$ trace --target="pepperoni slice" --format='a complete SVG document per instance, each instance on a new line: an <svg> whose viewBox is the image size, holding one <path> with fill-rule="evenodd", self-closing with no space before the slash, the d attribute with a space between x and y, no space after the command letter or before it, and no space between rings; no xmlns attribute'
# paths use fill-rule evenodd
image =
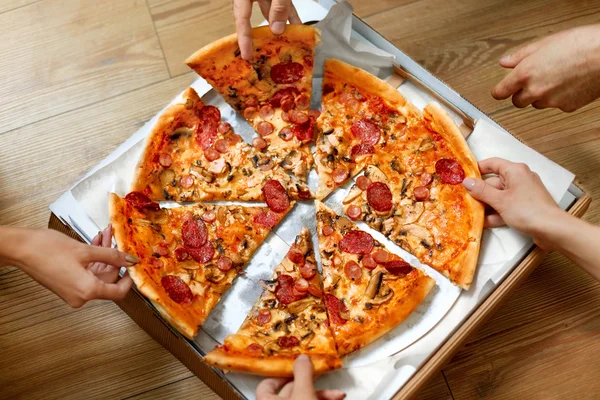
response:
<svg viewBox="0 0 600 400"><path fill-rule="evenodd" d="M428 188L421 186L417 187L413 190L413 192L414 196L417 201L425 201L429 198L430 192Z"/></svg>
<svg viewBox="0 0 600 400"><path fill-rule="evenodd" d="M306 94L302 94L295 99L296 105L299 110L308 110L310 106L310 99Z"/></svg>
<svg viewBox="0 0 600 400"><path fill-rule="evenodd" d="M272 133L274 129L274 126L269 122L265 121L261 121L257 126L257 132L262 136L266 136Z"/></svg>
<svg viewBox="0 0 600 400"><path fill-rule="evenodd" d="M331 235L334 231L333 227L330 226L330 225L326 225L322 227L321 234L322 232L323 236L327 236Z"/></svg>
<svg viewBox="0 0 600 400"><path fill-rule="evenodd" d="M310 279L314 276L316 275L317 269L315 265L309 262L305 262L304 265L300 266L299 270L302 277L306 279Z"/></svg>
<svg viewBox="0 0 600 400"><path fill-rule="evenodd" d="M231 125L227 122L221 122L218 127L218 129L217 129L219 133L224 134L228 132L233 129L232 128Z"/></svg>
<svg viewBox="0 0 600 400"><path fill-rule="evenodd" d="M208 223L213 223L216 219L216 215L214 212L210 211L207 211L203 213L201 217L202 220Z"/></svg>
<svg viewBox="0 0 600 400"><path fill-rule="evenodd" d="M348 311L343 302L336 297L330 294L324 294L324 300L330 319L334 324L339 325L345 324L347 320L341 317L340 313Z"/></svg>
<svg viewBox="0 0 600 400"><path fill-rule="evenodd" d="M267 146L267 142L262 138L261 137L257 137L252 140L252 144L254 148L260 151L264 150Z"/></svg>
<svg viewBox="0 0 600 400"><path fill-rule="evenodd" d="M272 118L274 114L274 110L273 107L267 104L267 105L262 106L259 111L259 113L260 117L264 120L267 120Z"/></svg>
<svg viewBox="0 0 600 400"><path fill-rule="evenodd" d="M371 270L375 269L377 267L377 263L370 254L365 254L362 260L362 263L363 267L368 269Z"/></svg>
<svg viewBox="0 0 600 400"><path fill-rule="evenodd" d="M287 257L295 264L300 266L305 264L305 258L303 252L294 245L292 245L287 254Z"/></svg>
<svg viewBox="0 0 600 400"><path fill-rule="evenodd" d="M294 131L288 127L283 127L279 133L279 138L280 136L283 140L287 141L291 140L294 136Z"/></svg>
<svg viewBox="0 0 600 400"><path fill-rule="evenodd" d="M203 221L196 219L189 219L183 223L181 231L182 233L182 239L185 247L192 248L200 248L206 243L208 239L208 235L206 227Z"/></svg>
<svg viewBox="0 0 600 400"><path fill-rule="evenodd" d="M145 209L155 211L161 210L159 204L151 200L144 194L140 192L135 192L135 191L127 194L124 199L134 207L140 210Z"/></svg>
<svg viewBox="0 0 600 400"><path fill-rule="evenodd" d="M297 299L293 292L293 284L294 280L291 276L284 274L277 277L278 283L274 293L276 298L281 304L286 305L291 303L297 300Z"/></svg>
<svg viewBox="0 0 600 400"><path fill-rule="evenodd" d="M294 283L294 287L296 291L303 293L307 292L309 287L309 283L305 280L307 279L299 278L301 279L296 279Z"/></svg>
<svg viewBox="0 0 600 400"><path fill-rule="evenodd" d="M295 112L289 113L290 120L295 124L301 125L305 124L309 122L309 117L306 113L299 111Z"/></svg>
<svg viewBox="0 0 600 400"><path fill-rule="evenodd" d="M309 117L315 120L318 119L321 113L319 110L317 110L311 109L309 112Z"/></svg>
<svg viewBox="0 0 600 400"><path fill-rule="evenodd" d="M245 108L252 107L257 107L259 103L257 98L254 96L249 96L246 100L244 104Z"/></svg>
<svg viewBox="0 0 600 400"><path fill-rule="evenodd" d="M367 200L370 206L377 211L381 212L385 212L391 210L393 206L392 199L392 194L389 188L385 183L381 182L374 182L370 184L367 190Z"/></svg>
<svg viewBox="0 0 600 400"><path fill-rule="evenodd" d="M361 118L361 119L354 121L351 127L351 131L354 137L359 138L362 144L366 144L375 145L379 141L380 135L380 131L378 127L372 122L365 118Z"/></svg>
<svg viewBox="0 0 600 400"><path fill-rule="evenodd" d="M369 144L363 144L356 145L351 148L351 157L355 158L356 157L365 155L374 154L375 150L374 146Z"/></svg>
<svg viewBox="0 0 600 400"><path fill-rule="evenodd" d="M269 229L271 229L276 226L279 221L279 215L274 213L270 211L262 211L254 217L254 222L263 226Z"/></svg>
<svg viewBox="0 0 600 400"><path fill-rule="evenodd" d="M302 299L306 297L308 293L306 292L308 291L301 292L303 291L298 291L295 286L293 287L292 288L292 293L294 297L294 301L297 301Z"/></svg>
<svg viewBox="0 0 600 400"><path fill-rule="evenodd" d="M426 186L430 184L432 182L433 176L430 174L426 172L424 173L422 173L420 177L420 182L422 186Z"/></svg>
<svg viewBox="0 0 600 400"><path fill-rule="evenodd" d="M369 233L363 231L357 230L353 230L346 233L342 239L339 244L340 249L345 252L352 254L370 254L374 246L374 241L372 237Z"/></svg>
<svg viewBox="0 0 600 400"><path fill-rule="evenodd" d="M400 260L393 260L386 263L385 267L387 271L394 275L406 275L410 273L413 269L414 268L410 266L410 264L404 261Z"/></svg>
<svg viewBox="0 0 600 400"><path fill-rule="evenodd" d="M272 179L265 183L262 189L263 197L267 204L270 209L275 212L284 212L289 208L290 204L290 200L286 190L279 181Z"/></svg>
<svg viewBox="0 0 600 400"><path fill-rule="evenodd" d="M298 124L294 125L293 130L294 135L299 141L304 142L308 142L312 141L313 137L313 127L312 123L307 123L303 124Z"/></svg>
<svg viewBox="0 0 600 400"><path fill-rule="evenodd" d="M171 299L175 302L180 304L185 303L191 303L193 298L193 294L190 288L179 276L172 275L168 275L161 278L161 284Z"/></svg>
<svg viewBox="0 0 600 400"><path fill-rule="evenodd" d="M270 322L271 320L271 311L267 309L262 309L258 312L256 320L259 325L264 325Z"/></svg>
<svg viewBox="0 0 600 400"><path fill-rule="evenodd" d="M281 116L282 120L285 122L289 123L290 121L288 112L282 111Z"/></svg>
<svg viewBox="0 0 600 400"><path fill-rule="evenodd" d="M302 78L303 72L303 68L302 64L295 62L283 62L273 66L270 72L270 76L273 82L280 84L290 84L298 81Z"/></svg>
<svg viewBox="0 0 600 400"><path fill-rule="evenodd" d="M294 97L300 94L300 93L296 88L292 87L286 87L288 88L283 88L275 92L271 99L269 101L272 107L276 108L279 107L284 108L282 104L284 99L289 100L291 99L291 108L283 111L287 111L291 110L294 106Z"/></svg>
<svg viewBox="0 0 600 400"><path fill-rule="evenodd" d="M163 153L162 152L159 156L159 161L160 165L166 168L170 167L172 164L172 158L169 154Z"/></svg>
<svg viewBox="0 0 600 400"><path fill-rule="evenodd" d="M452 159L440 159L435 163L436 172L440 175L442 182L453 185L460 184L465 178L465 173L462 167L456 160Z"/></svg>
<svg viewBox="0 0 600 400"><path fill-rule="evenodd" d="M149 262L151 266L155 269L159 270L163 268L164 267L164 263L162 258L158 258L152 257Z"/></svg>
<svg viewBox="0 0 600 400"><path fill-rule="evenodd" d="M203 264L207 263L213 258L214 254L214 247L210 242L206 242L202 247L198 248L186 248L190 256L197 262Z"/></svg>
<svg viewBox="0 0 600 400"><path fill-rule="evenodd" d="M280 104L281 108L284 112L288 112L294 109L295 105L296 105L293 97L291 96L284 96L281 100Z"/></svg>
<svg viewBox="0 0 600 400"><path fill-rule="evenodd" d="M194 178L189 175L185 175L180 178L180 183L181 187L186 188L186 189L192 187L194 183Z"/></svg>
<svg viewBox="0 0 600 400"><path fill-rule="evenodd" d="M341 168L336 168L333 172L332 177L334 182L339 185L340 184L344 182L348 177L349 173L347 169Z"/></svg>
<svg viewBox="0 0 600 400"><path fill-rule="evenodd" d="M245 119L248 120L252 119L256 110L256 108L254 107L248 107L244 109L243 114Z"/></svg>
<svg viewBox="0 0 600 400"><path fill-rule="evenodd" d="M239 135L235 134L231 133L233 134L228 135L228 137L224 139L228 144L230 146L234 146L238 143L242 141L242 137Z"/></svg>
<svg viewBox="0 0 600 400"><path fill-rule="evenodd" d="M199 112L199 123L197 131L199 143L204 150L205 150L212 146L216 138L218 131L218 127L220 123L221 115L219 109L210 105L205 105Z"/></svg>
<svg viewBox="0 0 600 400"><path fill-rule="evenodd" d="M308 288L308 291L311 295L319 298L322 297L323 293L323 292L320 288L313 284L310 284Z"/></svg>
<svg viewBox="0 0 600 400"><path fill-rule="evenodd" d="M370 179L367 177L363 175L361 176L359 176L356 181L356 185L362 190L367 190L370 184L372 183Z"/></svg>
<svg viewBox="0 0 600 400"><path fill-rule="evenodd" d="M251 343L251 344L247 346L246 350L251 353L262 353L263 351L263 347L259 344L255 343Z"/></svg>
<svg viewBox="0 0 600 400"><path fill-rule="evenodd" d="M348 261L345 266L344 269L346 276L354 281L360 279L362 275L362 268L354 261Z"/></svg>
<svg viewBox="0 0 600 400"><path fill-rule="evenodd" d="M297 337L293 336L283 336L278 338L278 345L282 348L286 349L288 348L292 348L299 345L300 341Z"/></svg>
<svg viewBox="0 0 600 400"><path fill-rule="evenodd" d="M346 212L346 214L353 220L357 220L361 218L362 212L360 207L354 205L350 205L352 206L349 206Z"/></svg>
<svg viewBox="0 0 600 400"><path fill-rule="evenodd" d="M374 252L373 257L374 261L375 261L379 264L384 264L388 262L389 257L389 253L385 250L378 250Z"/></svg>
<svg viewBox="0 0 600 400"><path fill-rule="evenodd" d="M229 148L229 142L223 139L219 139L214 143L214 147L219 153L223 154L227 153Z"/></svg>
<svg viewBox="0 0 600 400"><path fill-rule="evenodd" d="M160 243L155 245L152 248L152 250L154 254L158 254L160 256L167 256L169 253L169 251L165 243Z"/></svg>
<svg viewBox="0 0 600 400"><path fill-rule="evenodd" d="M220 152L215 149L211 148L209 148L204 151L204 156L207 160L211 162L218 159L220 156Z"/></svg>
<svg viewBox="0 0 600 400"><path fill-rule="evenodd" d="M232 268L233 264L232 260L228 257L224 256L222 256L218 259L217 264L217 268L220 270L225 272L230 270Z"/></svg>
<svg viewBox="0 0 600 400"><path fill-rule="evenodd" d="M177 260L178 261L185 261L187 258L188 260L189 255L186 249L181 247L176 249L175 249L174 253Z"/></svg>

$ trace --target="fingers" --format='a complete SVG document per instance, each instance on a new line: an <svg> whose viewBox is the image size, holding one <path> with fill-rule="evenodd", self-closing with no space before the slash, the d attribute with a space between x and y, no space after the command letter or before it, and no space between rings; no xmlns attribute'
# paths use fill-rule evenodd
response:
<svg viewBox="0 0 600 400"><path fill-rule="evenodd" d="M499 190L504 188L504 186L500 178L496 176L495 176L485 179L485 182L489 185Z"/></svg>
<svg viewBox="0 0 600 400"><path fill-rule="evenodd" d="M524 108L530 105L535 99L531 94L527 88L519 90L516 94L515 93L512 97L512 102L515 107L520 108Z"/></svg>
<svg viewBox="0 0 600 400"><path fill-rule="evenodd" d="M238 37L238 42L242 58L247 60L251 58L252 52L251 24L250 19L252 11L252 0L234 0L233 5L234 20L236 25L236 30Z"/></svg>
<svg viewBox="0 0 600 400"><path fill-rule="evenodd" d="M495 208L495 206L498 202L500 198L501 191L488 184L484 181L480 179L469 178L465 178L463 184L472 197L485 203Z"/></svg>
<svg viewBox="0 0 600 400"><path fill-rule="evenodd" d="M484 225L487 228L505 226L506 224L502 217L498 214L497 213L493 213L485 216Z"/></svg>
<svg viewBox="0 0 600 400"><path fill-rule="evenodd" d="M137 257L120 251L115 248L110 248L82 245L85 246L83 253L83 261L87 264L91 262L100 262L115 266L129 266L135 264L140 261Z"/></svg>
<svg viewBox="0 0 600 400"><path fill-rule="evenodd" d="M493 87L491 94L497 100L503 100L518 92L522 88L522 84L520 79L519 79L517 70L513 70L499 83Z"/></svg>
<svg viewBox="0 0 600 400"><path fill-rule="evenodd" d="M501 175L504 170L513 163L507 160L500 158L496 157L492 157L482 161L478 162L479 169L481 174L484 175L490 174Z"/></svg>
<svg viewBox="0 0 600 400"><path fill-rule="evenodd" d="M288 19L290 14L291 2L290 0L273 0L269 11L268 18L271 30L274 34L279 35L283 33L285 29L286 22Z"/></svg>
<svg viewBox="0 0 600 400"><path fill-rule="evenodd" d="M257 400L277 399L278 398L277 394L282 387L289 381L289 379L281 378L268 378L260 382L256 390L256 394Z"/></svg>
<svg viewBox="0 0 600 400"><path fill-rule="evenodd" d="M295 360L294 365L294 393L299 398L309 390L314 393L313 380L313 367L312 363L310 359L307 355L302 354Z"/></svg>
<svg viewBox="0 0 600 400"><path fill-rule="evenodd" d="M321 390L316 392L317 398L317 399L322 400L341 400L345 399L346 395L345 393L339 390Z"/></svg>
<svg viewBox="0 0 600 400"><path fill-rule="evenodd" d="M518 64L524 59L535 52L545 44L547 40L540 40L535 42L521 47L511 54L503 57L499 62L502 67L507 68L514 68Z"/></svg>
<svg viewBox="0 0 600 400"><path fill-rule="evenodd" d="M102 235L102 239L101 243L102 247L112 247L112 225L110 224L103 230Z"/></svg>
<svg viewBox="0 0 600 400"><path fill-rule="evenodd" d="M93 246L98 246L100 245L102 241L102 237L103 235L102 231L99 231L97 235L92 239L91 244Z"/></svg>
<svg viewBox="0 0 600 400"><path fill-rule="evenodd" d="M290 1L290 6L288 19L291 24L302 24L302 22L294 5Z"/></svg>
<svg viewBox="0 0 600 400"><path fill-rule="evenodd" d="M94 299L102 299L106 300L119 301L123 300L131 288L133 282L131 278L127 273L118 282L114 283L105 283L100 280L96 280L96 285ZM90 298L85 300L91 300Z"/></svg>

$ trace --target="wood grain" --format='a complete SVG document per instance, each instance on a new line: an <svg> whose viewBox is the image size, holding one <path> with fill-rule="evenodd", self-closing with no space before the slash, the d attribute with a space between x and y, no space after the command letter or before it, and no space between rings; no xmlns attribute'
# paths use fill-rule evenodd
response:
<svg viewBox="0 0 600 400"><path fill-rule="evenodd" d="M0 14L0 52L2 59L0 66L0 94L0 134L31 123L151 84L169 77L156 35L144 0L99 1L91 0L44 0Z"/></svg>

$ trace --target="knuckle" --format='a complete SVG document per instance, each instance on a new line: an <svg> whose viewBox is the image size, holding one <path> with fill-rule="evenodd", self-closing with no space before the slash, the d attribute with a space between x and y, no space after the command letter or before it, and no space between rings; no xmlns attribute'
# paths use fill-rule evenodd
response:
<svg viewBox="0 0 600 400"><path fill-rule="evenodd" d="M514 69L515 77L518 83L525 83L529 81L531 77L531 73L529 69L523 68L518 68Z"/></svg>
<svg viewBox="0 0 600 400"><path fill-rule="evenodd" d="M271 12L276 16L283 17L281 16L286 16L285 13L286 15L287 8L284 2L276 2L271 5Z"/></svg>

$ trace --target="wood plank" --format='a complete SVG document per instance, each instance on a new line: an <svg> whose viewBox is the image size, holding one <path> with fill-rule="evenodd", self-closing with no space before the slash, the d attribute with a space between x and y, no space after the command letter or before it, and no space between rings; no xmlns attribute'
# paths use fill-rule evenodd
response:
<svg viewBox="0 0 600 400"><path fill-rule="evenodd" d="M442 372L439 373L432 379L426 384L424 388L415 398L415 400L453 400L452 394L447 384Z"/></svg>
<svg viewBox="0 0 600 400"><path fill-rule="evenodd" d="M41 1L42 0L3 0L0 4L0 13L2 13L17 9L18 8L23 7L27 5Z"/></svg>
<svg viewBox="0 0 600 400"><path fill-rule="evenodd" d="M600 284L564 257L552 253L519 290L453 359L444 370L454 397L458 399L473 399L485 397L502 399L517 398L589 398L594 393L600 393L600 383L597 378L598 355L600 351Z"/></svg>
<svg viewBox="0 0 600 400"><path fill-rule="evenodd" d="M172 76L176 76L189 71L188 67L184 64L184 60L194 52L204 46L220 38L235 32L230 0L210 0L206 1L188 0L148 0L153 20ZM253 26L257 25L264 20L255 3L252 19Z"/></svg>
<svg viewBox="0 0 600 400"><path fill-rule="evenodd" d="M0 52L2 59L0 66L0 75L4 77L0 84L0 134L25 125L124 93L168 78L168 72L144 0L101 1L89 0L46 0L0 14Z"/></svg>
<svg viewBox="0 0 600 400"><path fill-rule="evenodd" d="M175 79L167 80L132 92L15 130L2 135L3 146L0 146L0 188L0 224L45 227L48 219L48 205L67 189L80 176L104 158L116 147L136 131L167 103L194 80L195 74L191 72ZM14 180L7 177L18 177L18 185Z"/></svg>
<svg viewBox="0 0 600 400"><path fill-rule="evenodd" d="M137 395L132 396L123 400L137 400L158 399L167 398L171 400L187 400L196 398L206 400L217 400L221 398L203 384L202 381L195 376L191 376L155 389L143 392Z"/></svg>

